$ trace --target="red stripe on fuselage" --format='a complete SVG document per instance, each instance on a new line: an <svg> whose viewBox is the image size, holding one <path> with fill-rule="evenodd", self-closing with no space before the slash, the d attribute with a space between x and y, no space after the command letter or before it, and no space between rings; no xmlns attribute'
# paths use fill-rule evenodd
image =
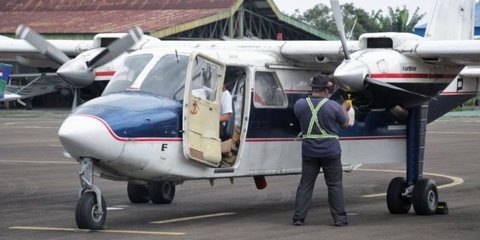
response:
<svg viewBox="0 0 480 240"><path fill-rule="evenodd" d="M116 71L98 71L94 74L98 77L109 76L113 76L115 72Z"/></svg>
<svg viewBox="0 0 480 240"><path fill-rule="evenodd" d="M458 75L456 74L437 74L419 73L375 73L371 74L372 79L373 78L424 78L429 79L448 78L454 78Z"/></svg>
<svg viewBox="0 0 480 240"><path fill-rule="evenodd" d="M440 95L472 95L479 94L480 92L474 91L466 91L464 92L441 92Z"/></svg>
<svg viewBox="0 0 480 240"><path fill-rule="evenodd" d="M343 141L349 141L368 140L399 140L404 139L407 137L403 135L399 135L401 136L374 136L348 137L342 137L338 140ZM289 142L300 141L303 139L299 138L251 138L244 140L247 142Z"/></svg>

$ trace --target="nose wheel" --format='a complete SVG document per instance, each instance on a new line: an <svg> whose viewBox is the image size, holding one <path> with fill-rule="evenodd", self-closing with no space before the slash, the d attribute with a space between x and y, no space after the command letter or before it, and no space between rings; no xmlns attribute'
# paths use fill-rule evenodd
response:
<svg viewBox="0 0 480 240"><path fill-rule="evenodd" d="M81 168L79 175L82 188L80 192L80 198L77 204L75 212L75 218L78 228L83 229L97 230L102 229L106 220L107 212L106 203L101 193L100 189L93 184L93 180L94 166L92 158L84 158L80 160Z"/></svg>
<svg viewBox="0 0 480 240"><path fill-rule="evenodd" d="M86 229L97 230L102 229L105 222L107 213L106 208L106 204L102 195L101 200L102 205L97 203L96 197L94 192L87 192L82 194L77 204L75 213L75 217L78 228L82 229Z"/></svg>

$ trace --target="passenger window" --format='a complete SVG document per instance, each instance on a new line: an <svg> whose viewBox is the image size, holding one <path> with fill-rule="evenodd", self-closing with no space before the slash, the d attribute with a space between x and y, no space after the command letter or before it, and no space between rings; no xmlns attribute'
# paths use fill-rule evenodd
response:
<svg viewBox="0 0 480 240"><path fill-rule="evenodd" d="M194 70L192 82L192 94L197 97L208 100L208 101L215 102L218 82L218 71L217 67L210 62L198 56L196 65Z"/></svg>
<svg viewBox="0 0 480 240"><path fill-rule="evenodd" d="M288 105L286 96L278 80L272 72L255 72L255 81L254 102L254 106L258 108L284 108Z"/></svg>

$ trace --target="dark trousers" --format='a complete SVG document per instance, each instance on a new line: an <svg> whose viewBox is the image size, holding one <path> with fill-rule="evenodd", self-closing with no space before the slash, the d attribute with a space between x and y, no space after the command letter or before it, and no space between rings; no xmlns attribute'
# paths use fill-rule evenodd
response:
<svg viewBox="0 0 480 240"><path fill-rule="evenodd" d="M319 173L320 168L323 169L325 181L328 188L328 200L331 214L335 223L341 224L342 223L347 223L347 220L345 208L342 178L342 167L340 155L331 157L321 158L302 157L302 173L301 180L298 186L296 197L295 209L293 217L293 220L303 220L306 218L308 209L310 204L316 179Z"/></svg>

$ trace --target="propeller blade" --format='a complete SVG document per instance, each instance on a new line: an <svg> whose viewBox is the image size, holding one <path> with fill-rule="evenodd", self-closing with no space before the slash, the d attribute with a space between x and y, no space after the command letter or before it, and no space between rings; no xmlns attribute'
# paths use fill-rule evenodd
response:
<svg viewBox="0 0 480 240"><path fill-rule="evenodd" d="M337 29L342 45L345 59L350 59L346 42L346 37L344 27L343 17L341 11L340 5L338 1L339 0L332 0L330 1L331 5L334 19Z"/></svg>
<svg viewBox="0 0 480 240"><path fill-rule="evenodd" d="M428 100L432 99L432 97L425 95L413 92L396 86L388 83L377 80L374 79L370 77L366 77L365 79L368 83L378 85L382 87L388 88L406 93L417 96L417 97L424 98Z"/></svg>
<svg viewBox="0 0 480 240"><path fill-rule="evenodd" d="M127 35L115 41L89 61L87 62L87 66L89 70L96 68L105 64L111 61L126 51L143 38L143 32L140 27L133 27Z"/></svg>
<svg viewBox="0 0 480 240"><path fill-rule="evenodd" d="M57 64L62 65L68 61L69 61L69 57L67 55L47 41L40 35L34 31L30 28L24 25L19 25L16 30L16 36L28 42L35 47L38 51L46 56Z"/></svg>
<svg viewBox="0 0 480 240"><path fill-rule="evenodd" d="M85 99L84 101L81 96L82 89L80 88L73 88L74 96L72 106L72 110L76 108L77 106L82 104L85 103Z"/></svg>
<svg viewBox="0 0 480 240"><path fill-rule="evenodd" d="M74 88L74 96L72 106L72 110L76 108L78 105L78 93L79 89L78 88Z"/></svg>

